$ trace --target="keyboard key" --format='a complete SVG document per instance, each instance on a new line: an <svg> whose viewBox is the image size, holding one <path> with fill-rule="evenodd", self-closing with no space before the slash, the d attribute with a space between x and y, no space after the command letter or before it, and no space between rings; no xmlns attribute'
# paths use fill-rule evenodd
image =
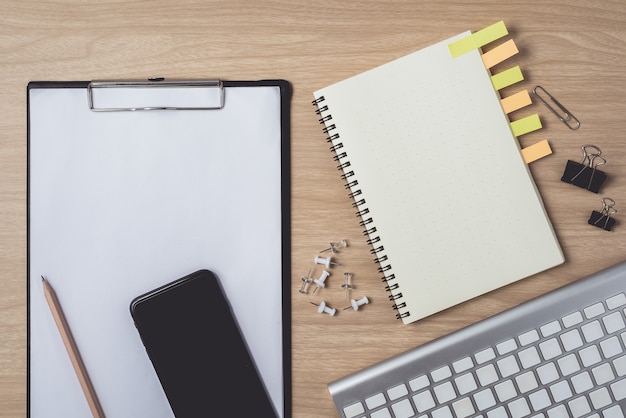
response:
<svg viewBox="0 0 626 418"><path fill-rule="evenodd" d="M365 410L361 402L356 403L348 406L343 409L343 411L347 418L352 418L364 413L366 411Z"/></svg>
<svg viewBox="0 0 626 418"><path fill-rule="evenodd" d="M488 388L473 395L477 408L482 411L487 409L495 405L496 403L495 399L491 390Z"/></svg>
<svg viewBox="0 0 626 418"><path fill-rule="evenodd" d="M611 398L607 388L602 387L588 394L594 408L594 409L598 410L610 404L611 402Z"/></svg>
<svg viewBox="0 0 626 418"><path fill-rule="evenodd" d="M626 326L620 312L615 312L610 314L603 318L603 320L606 330L610 334L617 332L625 328Z"/></svg>
<svg viewBox="0 0 626 418"><path fill-rule="evenodd" d="M563 323L565 327L570 327L578 324L584 321L581 313L577 311L576 311L562 318Z"/></svg>
<svg viewBox="0 0 626 418"><path fill-rule="evenodd" d="M460 395L464 395L477 389L477 385L475 380L471 372L466 374L462 375L455 379L455 383L458 391Z"/></svg>
<svg viewBox="0 0 626 418"><path fill-rule="evenodd" d="M475 354L474 356L476 360L477 364L482 364L495 358L495 353L493 349L491 348L487 348Z"/></svg>
<svg viewBox="0 0 626 418"><path fill-rule="evenodd" d="M451 377L452 374L450 368L447 366L443 366L431 372L431 377L433 380L433 382L438 382L443 380L449 377Z"/></svg>
<svg viewBox="0 0 626 418"><path fill-rule="evenodd" d="M589 390L593 387L593 383L589 374L586 370L585 372L579 374L571 378L571 382L575 392L578 394L580 394Z"/></svg>
<svg viewBox="0 0 626 418"><path fill-rule="evenodd" d="M496 345L496 348L499 354L502 355L506 354L513 351L517 349L517 344L514 339L510 339Z"/></svg>
<svg viewBox="0 0 626 418"><path fill-rule="evenodd" d="M447 406L434 410L431 414L432 418L454 418L448 406Z"/></svg>
<svg viewBox="0 0 626 418"><path fill-rule="evenodd" d="M504 402L514 398L518 394L513 383L511 380L507 380L494 386L495 391L498 398L500 402Z"/></svg>
<svg viewBox="0 0 626 418"><path fill-rule="evenodd" d="M385 408L371 414L370 417L373 418L392 418L391 414L387 408Z"/></svg>
<svg viewBox="0 0 626 418"><path fill-rule="evenodd" d="M540 330L543 336L546 337L550 336L560 331L561 327L558 321L553 321L540 327Z"/></svg>
<svg viewBox="0 0 626 418"><path fill-rule="evenodd" d="M619 294L614 296L606 300L609 309L614 309L623 305L626 304L626 296L623 292Z"/></svg>
<svg viewBox="0 0 626 418"><path fill-rule="evenodd" d="M583 396L572 400L567 403L569 407L573 417L578 418L591 412L591 408L586 398Z"/></svg>
<svg viewBox="0 0 626 418"><path fill-rule="evenodd" d="M416 395L412 398L417 409L420 413L428 410L432 408L436 405L433 397L430 391L426 390L428 391L421 392Z"/></svg>
<svg viewBox="0 0 626 418"><path fill-rule="evenodd" d="M554 381L558 379L559 377L557 370L554 363L548 363L541 366L536 370L539 377L541 383L545 385Z"/></svg>
<svg viewBox="0 0 626 418"><path fill-rule="evenodd" d="M579 353L583 366L588 367L601 361L600 353L595 345L592 345L581 350Z"/></svg>
<svg viewBox="0 0 626 418"><path fill-rule="evenodd" d="M626 374L626 355L625 355L613 360L613 364L618 375L619 376L625 376Z"/></svg>
<svg viewBox="0 0 626 418"><path fill-rule="evenodd" d="M508 404L508 408L512 418L521 418L525 417L530 414L531 411L525 398L520 398Z"/></svg>
<svg viewBox="0 0 626 418"><path fill-rule="evenodd" d="M529 399L534 411L538 411L546 408L551 405L551 401L546 389L542 389L529 395Z"/></svg>
<svg viewBox="0 0 626 418"><path fill-rule="evenodd" d="M423 375L409 381L409 385L412 391L415 392L426 387L430 384L428 377L425 375Z"/></svg>
<svg viewBox="0 0 626 418"><path fill-rule="evenodd" d="M469 398L464 398L454 403L453 404L453 409L457 418L465 418L474 414L475 412L474 406Z"/></svg>
<svg viewBox="0 0 626 418"><path fill-rule="evenodd" d="M547 414L548 418L569 418L569 414L568 414L566 409L564 405L559 405L547 411Z"/></svg>
<svg viewBox="0 0 626 418"><path fill-rule="evenodd" d="M619 401L625 398L626 398L626 380L620 380L610 385L611 390L616 400Z"/></svg>
<svg viewBox="0 0 626 418"><path fill-rule="evenodd" d="M385 404L386 400L383 394L379 393L377 394L369 397L365 399L365 402L367 406L367 408L371 410L376 408L384 404Z"/></svg>
<svg viewBox="0 0 626 418"><path fill-rule="evenodd" d="M453 367L456 373L460 373L470 369L475 365L470 357L466 357L462 359L453 363Z"/></svg>
<svg viewBox="0 0 626 418"><path fill-rule="evenodd" d="M622 412L622 408L618 405L616 405L603 411L603 417L606 418L624 418L624 413Z"/></svg>
<svg viewBox="0 0 626 418"><path fill-rule="evenodd" d="M518 336L519 341L522 346L524 346L535 342L539 340L539 336L537 331L535 330L530 330Z"/></svg>
<svg viewBox="0 0 626 418"><path fill-rule="evenodd" d="M561 358L557 362L562 375L567 376L576 372L580 370L580 366L576 357L573 353Z"/></svg>
<svg viewBox="0 0 626 418"><path fill-rule="evenodd" d="M455 398L456 394L453 387L451 382L448 381L440 385L435 386L433 390L437 399L439 404L443 404Z"/></svg>
<svg viewBox="0 0 626 418"><path fill-rule="evenodd" d="M408 418L414 416L414 411L408 399L405 399L392 405L392 409L396 418Z"/></svg>
<svg viewBox="0 0 626 418"><path fill-rule="evenodd" d="M390 400L392 401L400 398L408 394L408 390L405 384L400 384L388 390L387 391L387 396L388 394Z"/></svg>
<svg viewBox="0 0 626 418"><path fill-rule="evenodd" d="M552 395L555 402L560 402L573 396L572 395L571 389L567 381L561 381L551 386L550 387L550 391Z"/></svg>
<svg viewBox="0 0 626 418"><path fill-rule="evenodd" d="M540 350L545 360L549 360L558 356L563 353L555 337L551 339L543 342L539 344Z"/></svg>
<svg viewBox="0 0 626 418"><path fill-rule="evenodd" d="M605 311L604 305L600 302L599 302L584 309L585 316L589 319L593 318L604 313Z"/></svg>
<svg viewBox="0 0 626 418"><path fill-rule="evenodd" d="M583 345L583 342L580 333L576 328L571 330L564 333L560 336L561 341L566 352L567 351L571 351Z"/></svg>
<svg viewBox="0 0 626 418"><path fill-rule="evenodd" d="M498 380L498 376L495 368L492 363L485 366L476 370L476 374L481 385L482 386L486 386Z"/></svg>
<svg viewBox="0 0 626 418"><path fill-rule="evenodd" d="M607 359L617 355L623 352L619 339L615 335L601 342L600 343L601 350L603 355Z"/></svg>
<svg viewBox="0 0 626 418"><path fill-rule="evenodd" d="M518 355L521 364L524 369L527 369L536 365L541 362L537 349L533 346L530 347L519 352Z"/></svg>
<svg viewBox="0 0 626 418"><path fill-rule="evenodd" d="M591 342L596 340L604 336L604 333L600 324L597 320L590 323L586 324L581 327L582 332L586 342Z"/></svg>
<svg viewBox="0 0 626 418"><path fill-rule="evenodd" d="M521 393L525 393L535 389L538 387L538 384L534 374L531 370L527 372L522 374L516 377L516 382Z"/></svg>
<svg viewBox="0 0 626 418"><path fill-rule="evenodd" d="M487 416L489 418L508 418L505 408L501 406L489 412L488 411Z"/></svg>
<svg viewBox="0 0 626 418"><path fill-rule="evenodd" d="M505 378L515 374L519 372L520 370L515 357L512 355L497 361L498 368L503 378Z"/></svg>
<svg viewBox="0 0 626 418"><path fill-rule="evenodd" d="M607 362L601 365L592 369L592 373L597 384L598 385L602 385L608 382L613 380L615 377L611 367Z"/></svg>

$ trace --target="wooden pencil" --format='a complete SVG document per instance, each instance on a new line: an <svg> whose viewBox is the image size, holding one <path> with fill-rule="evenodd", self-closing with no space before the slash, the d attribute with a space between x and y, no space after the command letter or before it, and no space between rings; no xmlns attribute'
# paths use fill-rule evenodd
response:
<svg viewBox="0 0 626 418"><path fill-rule="evenodd" d="M42 282L44 294L68 354L85 396L94 418L104 418L105 416L87 372L75 342L73 338L57 297L53 289L47 280L42 276Z"/></svg>

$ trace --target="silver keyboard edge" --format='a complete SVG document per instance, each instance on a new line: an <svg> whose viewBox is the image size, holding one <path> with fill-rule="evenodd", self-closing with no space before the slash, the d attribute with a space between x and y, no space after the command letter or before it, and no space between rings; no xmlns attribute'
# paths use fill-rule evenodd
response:
<svg viewBox="0 0 626 418"><path fill-rule="evenodd" d="M481 334L490 334L486 340L496 343L536 327L545 317L561 317L570 311L579 310L587 301L591 292L604 296L604 292L614 287L614 281L622 280L622 288L626 288L626 260L613 266L570 283L516 306L417 347L411 349L328 384L328 389L335 402L342 399L344 406L362 399L350 392L357 386L359 392L370 389L372 394L379 393L382 387L390 387L403 381L407 381L422 374L430 373L432 369L418 371L412 370L401 370L402 366L413 361L427 361L433 367L446 364L479 351L487 346L482 341ZM510 327L514 318L515 328ZM340 416L344 415L337 405Z"/></svg>

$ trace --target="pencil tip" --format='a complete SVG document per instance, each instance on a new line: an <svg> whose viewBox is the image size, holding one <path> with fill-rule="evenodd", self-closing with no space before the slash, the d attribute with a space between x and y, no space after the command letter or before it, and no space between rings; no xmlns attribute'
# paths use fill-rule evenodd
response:
<svg viewBox="0 0 626 418"><path fill-rule="evenodd" d="M41 276L42 282L45 282L46 280L44 276L42 274Z"/></svg>

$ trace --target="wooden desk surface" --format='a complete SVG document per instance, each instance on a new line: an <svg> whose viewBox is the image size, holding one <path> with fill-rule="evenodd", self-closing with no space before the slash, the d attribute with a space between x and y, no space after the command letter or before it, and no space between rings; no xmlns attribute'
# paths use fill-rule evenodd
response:
<svg viewBox="0 0 626 418"><path fill-rule="evenodd" d="M293 83L292 140L293 413L295 417L328 417L337 415L325 386L328 382L615 263L626 259L626 143L625 132L626 4L623 0L561 0L521 2L377 1L340 2L328 1L144 1L31 1L3 0L0 4L0 73L3 79L0 96L0 260L2 284L0 292L0 413L4 417L25 416L26 380L26 84L32 80L78 80L145 77L250 79L283 78ZM522 137L522 147L548 137L554 154L530 166L567 258L566 264L407 326L396 321L374 263L310 103L315 90L468 29L475 30L504 19L521 51L517 58L526 75L525 88L541 83L580 119L583 127L575 133L567 129L538 103L534 107L544 122L544 130ZM372 303L359 312L346 311L334 318L317 314L307 297L298 293L300 278L312 264L312 257L330 241L347 239L351 245L339 255L342 265L334 280L348 271L354 272L355 296L368 295ZM559 180L567 159L580 159L580 147L588 142L601 147L608 161L605 167L609 177L602 194L616 200L618 226L610 233L585 224L590 211L600 208L600 197L568 186ZM341 309L348 302L335 295L328 300Z"/></svg>

